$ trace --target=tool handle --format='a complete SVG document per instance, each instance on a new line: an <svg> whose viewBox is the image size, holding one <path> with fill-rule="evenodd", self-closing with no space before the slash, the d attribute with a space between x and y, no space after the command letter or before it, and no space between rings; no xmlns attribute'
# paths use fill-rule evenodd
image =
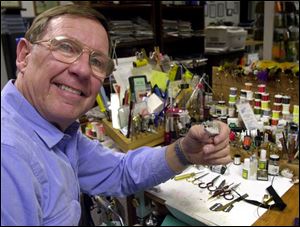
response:
<svg viewBox="0 0 300 227"><path fill-rule="evenodd" d="M185 174L179 175L174 177L174 180L177 180L175 181L185 179L191 177L195 175L195 173L187 173L189 174Z"/></svg>

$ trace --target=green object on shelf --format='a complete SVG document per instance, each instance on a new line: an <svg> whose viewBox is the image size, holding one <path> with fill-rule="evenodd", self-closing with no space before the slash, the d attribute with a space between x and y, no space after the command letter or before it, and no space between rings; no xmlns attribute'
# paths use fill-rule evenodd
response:
<svg viewBox="0 0 300 227"><path fill-rule="evenodd" d="M188 224L177 219L171 215L167 215L163 221L161 225L162 226L191 226L189 225Z"/></svg>

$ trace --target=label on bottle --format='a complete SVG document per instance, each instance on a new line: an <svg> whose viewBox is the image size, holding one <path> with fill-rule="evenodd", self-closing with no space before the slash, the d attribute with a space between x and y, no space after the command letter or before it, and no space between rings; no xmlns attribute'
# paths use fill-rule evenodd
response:
<svg viewBox="0 0 300 227"><path fill-rule="evenodd" d="M258 168L262 170L262 169L266 169L266 161L259 161L258 166Z"/></svg>
<svg viewBox="0 0 300 227"><path fill-rule="evenodd" d="M249 171L247 169L243 169L242 172L242 176L244 179L248 179L249 175L248 177L249 174Z"/></svg>

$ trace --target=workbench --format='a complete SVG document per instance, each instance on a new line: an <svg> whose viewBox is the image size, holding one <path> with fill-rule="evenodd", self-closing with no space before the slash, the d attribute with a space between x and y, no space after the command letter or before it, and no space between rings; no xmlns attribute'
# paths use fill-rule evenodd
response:
<svg viewBox="0 0 300 227"><path fill-rule="evenodd" d="M209 208L216 203L227 204L229 201L222 198L212 201L208 201L209 193L207 189L201 189L185 180L176 181L171 179L150 190L145 191L145 198L149 199L166 207L171 214L181 221L194 226L208 225L243 226L261 226L276 226L293 225L296 217L299 217L299 184L293 185L289 179L280 176L270 177L268 181L246 180L241 177L242 165L238 166L231 164L225 174L220 177L216 184L220 184L222 178L229 182L242 183L237 190L241 194L247 193L250 196L246 198L261 201L264 194L268 194L265 189L272 184L275 190L287 205L283 211L273 210L269 210L252 205L242 201L236 203L230 212L216 211L211 211ZM204 182L208 182L218 174L207 169L203 169L210 174L202 179ZM196 167L190 167L183 173L199 171Z"/></svg>

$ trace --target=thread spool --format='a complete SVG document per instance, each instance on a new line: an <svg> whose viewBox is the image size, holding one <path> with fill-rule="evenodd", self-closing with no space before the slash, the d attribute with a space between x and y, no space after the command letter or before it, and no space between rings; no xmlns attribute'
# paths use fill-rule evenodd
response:
<svg viewBox="0 0 300 227"><path fill-rule="evenodd" d="M218 105L216 107L216 114L219 116L226 116L227 114L227 106L225 105L225 101L221 100L222 101L218 101Z"/></svg>
<svg viewBox="0 0 300 227"><path fill-rule="evenodd" d="M247 91L243 89L241 89L240 93L240 97L245 97L246 99L247 95Z"/></svg>
<svg viewBox="0 0 300 227"><path fill-rule="evenodd" d="M282 103L282 95L278 94L277 93L274 97L275 99L275 103Z"/></svg>
<svg viewBox="0 0 300 227"><path fill-rule="evenodd" d="M280 103L273 103L273 110L278 111L282 111L282 104Z"/></svg>
<svg viewBox="0 0 300 227"><path fill-rule="evenodd" d="M298 114L299 116L299 105L294 105L293 108L293 114Z"/></svg>
<svg viewBox="0 0 300 227"><path fill-rule="evenodd" d="M262 93L262 101L269 101L269 93Z"/></svg>
<svg viewBox="0 0 300 227"><path fill-rule="evenodd" d="M280 117L280 111L273 110L272 113L272 119L279 119Z"/></svg>
<svg viewBox="0 0 300 227"><path fill-rule="evenodd" d="M237 95L237 88L235 87L230 87L230 95Z"/></svg>
<svg viewBox="0 0 300 227"><path fill-rule="evenodd" d="M291 116L290 112L282 112L282 119L287 120L285 121L290 122L291 120Z"/></svg>
<svg viewBox="0 0 300 227"><path fill-rule="evenodd" d="M272 126L274 126L278 125L279 119L276 119L272 118L271 123Z"/></svg>
<svg viewBox="0 0 300 227"><path fill-rule="evenodd" d="M261 99L255 99L255 101L254 99L255 107L259 107L260 109L261 105Z"/></svg>
<svg viewBox="0 0 300 227"><path fill-rule="evenodd" d="M258 91L262 93L266 92L265 91L266 85L264 84L259 84L258 87Z"/></svg>
<svg viewBox="0 0 300 227"><path fill-rule="evenodd" d="M262 93L260 92L255 92L254 95L255 99L260 99L261 101Z"/></svg>
<svg viewBox="0 0 300 227"><path fill-rule="evenodd" d="M251 91L246 91L246 99L248 100L252 100L253 98L253 92Z"/></svg>
<svg viewBox="0 0 300 227"><path fill-rule="evenodd" d="M262 99L261 104L261 109L265 110L268 109L269 109L269 105L270 101L263 101Z"/></svg>
<svg viewBox="0 0 300 227"><path fill-rule="evenodd" d="M237 96L235 95L231 95L230 93L229 98L229 102L234 103L236 103L237 99Z"/></svg>
<svg viewBox="0 0 300 227"><path fill-rule="evenodd" d="M283 102L282 107L282 112L290 112L290 110L289 110L290 108L290 104L284 104Z"/></svg>
<svg viewBox="0 0 300 227"><path fill-rule="evenodd" d="M252 83L248 82L246 82L245 85L245 90L251 91L252 89Z"/></svg>
<svg viewBox="0 0 300 227"><path fill-rule="evenodd" d="M290 101L291 97L289 96L283 96L282 99L282 103L285 104L290 104Z"/></svg>
<svg viewBox="0 0 300 227"><path fill-rule="evenodd" d="M254 108L254 114L257 115L261 115L261 108L256 106Z"/></svg>
<svg viewBox="0 0 300 227"><path fill-rule="evenodd" d="M235 154L234 157L234 162L232 162L236 165L240 165L241 163L241 155L237 154Z"/></svg>
<svg viewBox="0 0 300 227"><path fill-rule="evenodd" d="M264 116L270 117L271 115L271 110L269 109L264 109L263 111L262 109L263 115Z"/></svg>

